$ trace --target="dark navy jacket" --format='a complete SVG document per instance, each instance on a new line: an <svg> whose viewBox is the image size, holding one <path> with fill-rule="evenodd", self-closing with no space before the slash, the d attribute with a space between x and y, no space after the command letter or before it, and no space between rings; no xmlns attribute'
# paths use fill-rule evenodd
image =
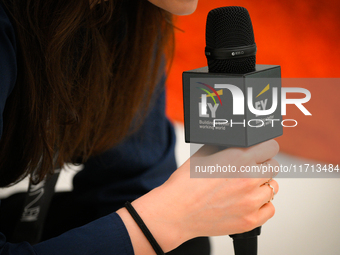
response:
<svg viewBox="0 0 340 255"><path fill-rule="evenodd" d="M10 254L17 255L31 254L42 255L48 254L63 255L91 254L112 255L124 254L129 255L134 254L131 242L127 231L122 221L115 211L123 206L126 200L132 201L165 182L176 168L174 153L175 136L171 125L164 114L165 100L164 92L156 93L157 97L142 127L134 134L126 139L119 145L87 161L82 170L74 178L74 191L55 195L47 218L44 236L46 240L32 246L26 242L16 244L8 243L4 234L0 232L0 255ZM0 6L0 138L3 130L3 121L2 116L7 99L16 82L17 72L17 62L15 30L1 3ZM16 207L11 205L7 214L15 213ZM158 86L164 88L164 78ZM6 204L4 199L0 213L2 208Z"/></svg>

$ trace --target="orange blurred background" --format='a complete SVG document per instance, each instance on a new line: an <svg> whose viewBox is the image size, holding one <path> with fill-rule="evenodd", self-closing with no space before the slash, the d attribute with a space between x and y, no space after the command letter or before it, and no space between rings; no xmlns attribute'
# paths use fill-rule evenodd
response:
<svg viewBox="0 0 340 255"><path fill-rule="evenodd" d="M205 25L208 12L212 9L224 6L244 6L249 12L252 20L257 48L257 64L271 64L280 65L282 70L282 77L287 78L340 78L339 68L340 54L340 1L332 0L319 1L313 0L306 0L294 1L290 0L282 1L274 0L270 1L260 0L256 1L244 0L214 0L210 1L200 0L196 11L193 15L177 17L175 24L182 31L176 30L176 47L174 61L167 82L167 114L172 121L183 121L182 82L182 72L208 65L204 54L205 40ZM312 96L310 101L304 105L313 116L305 116L296 106L287 106L287 115L282 119L296 119L299 124L293 128L284 128L284 135L276 140L280 143L281 151L298 156L336 164L340 163L340 120L339 116L340 106L339 98L340 90L340 79L312 79L314 81L292 86L305 88L310 91ZM285 79L282 86L291 86Z"/></svg>

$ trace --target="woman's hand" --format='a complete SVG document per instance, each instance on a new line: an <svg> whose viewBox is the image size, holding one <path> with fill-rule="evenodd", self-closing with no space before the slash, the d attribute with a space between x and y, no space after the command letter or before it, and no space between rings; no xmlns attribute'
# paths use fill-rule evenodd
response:
<svg viewBox="0 0 340 255"><path fill-rule="evenodd" d="M220 151L211 146L204 146L178 169L172 175L164 184L136 200L132 204L164 251L168 252L188 240L200 236L209 236L226 235L247 232L263 224L274 215L275 210L273 205L270 201L273 195L272 189L267 185L262 185L270 180L267 178L190 178L190 161L201 162L205 165L236 166L237 170L242 166L248 166L259 165L265 162L274 167L279 164L272 158L279 152L279 147L276 141L271 140L248 148L231 148ZM134 246L135 254L154 254L152 248L124 207L117 212L125 223ZM274 179L269 181L277 194L278 184Z"/></svg>

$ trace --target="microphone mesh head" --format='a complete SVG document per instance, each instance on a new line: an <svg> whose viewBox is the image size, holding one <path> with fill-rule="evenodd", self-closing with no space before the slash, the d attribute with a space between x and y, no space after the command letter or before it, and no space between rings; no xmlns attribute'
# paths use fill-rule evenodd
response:
<svg viewBox="0 0 340 255"><path fill-rule="evenodd" d="M208 14L206 28L206 46L213 49L224 48L229 48L247 46L255 44L253 28L248 11L242 7L233 6L231 7L223 7L211 10ZM209 72L220 73L247 73L255 70L256 56L249 56L240 58L218 60L220 59L208 59Z"/></svg>

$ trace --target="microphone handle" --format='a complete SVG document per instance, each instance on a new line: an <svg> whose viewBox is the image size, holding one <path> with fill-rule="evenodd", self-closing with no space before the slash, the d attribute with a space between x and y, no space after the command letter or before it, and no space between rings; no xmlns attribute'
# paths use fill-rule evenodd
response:
<svg viewBox="0 0 340 255"><path fill-rule="evenodd" d="M235 255L257 255L258 246L257 243L257 236L260 235L261 231L261 226L247 232L239 234L230 235L231 238L233 238L234 249Z"/></svg>

